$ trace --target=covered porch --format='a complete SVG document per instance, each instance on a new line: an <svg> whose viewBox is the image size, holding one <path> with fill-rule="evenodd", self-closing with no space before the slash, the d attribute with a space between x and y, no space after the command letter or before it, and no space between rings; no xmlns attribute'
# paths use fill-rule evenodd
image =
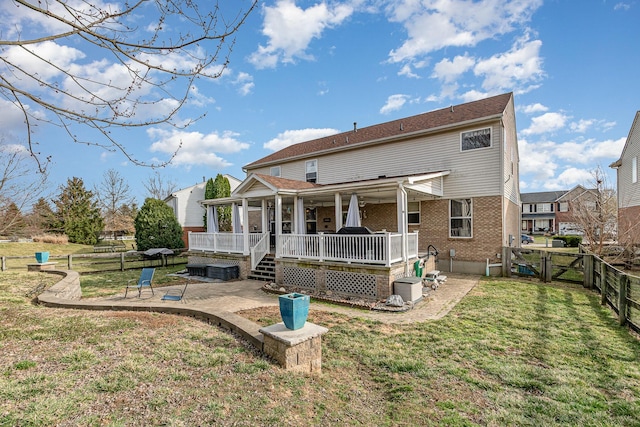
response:
<svg viewBox="0 0 640 427"><path fill-rule="evenodd" d="M317 270L319 265L332 265L334 269L343 270L348 266L359 269L382 271L385 276L401 277L412 274L413 263L419 257L418 232L408 233L408 203L442 197L443 179L449 172L438 172L424 175L388 178L344 184L323 185L255 174L248 177L229 198L206 200L202 202L207 208L207 233L189 233L189 251L245 258L248 269L254 270L265 256L273 254L276 264L291 266L297 264ZM231 230L221 231L217 213L220 206L231 210ZM284 280L285 272L276 268L278 279Z"/></svg>

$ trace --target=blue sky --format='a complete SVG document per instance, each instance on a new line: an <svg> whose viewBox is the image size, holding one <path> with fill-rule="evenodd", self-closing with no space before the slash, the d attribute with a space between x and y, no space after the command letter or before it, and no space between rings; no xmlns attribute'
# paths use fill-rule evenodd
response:
<svg viewBox="0 0 640 427"><path fill-rule="evenodd" d="M589 184L592 171L599 166L609 174L610 185L615 186L615 177L608 165L619 157L635 114L640 108L640 1L489 0L481 1L443 0L376 0L322 1L266 0L252 13L238 35L228 69L216 80L198 80L192 97L180 114L182 121L207 113L206 117L184 130L161 126L121 132L113 136L142 161L166 160L181 141L182 147L171 164L158 172L182 189L222 172L243 179L242 166L290 144L351 129L355 121L362 127L506 92L515 92L522 192L569 189L578 184ZM81 177L89 188L101 181L107 169L117 169L130 185L141 204L146 193L142 185L155 171L133 165L121 153L107 151L95 146L73 144L61 130L43 124L35 131L41 153L52 156L50 183L55 187L74 176ZM25 139L20 117L2 97L0 127L4 140L24 145ZM87 69L104 57L93 50L68 55L67 65ZM8 22L27 22L26 10L12 8L12 20L0 19L0 30ZM61 40L51 47L61 56L81 48L72 45L65 50ZM0 0L5 15L12 0Z"/></svg>

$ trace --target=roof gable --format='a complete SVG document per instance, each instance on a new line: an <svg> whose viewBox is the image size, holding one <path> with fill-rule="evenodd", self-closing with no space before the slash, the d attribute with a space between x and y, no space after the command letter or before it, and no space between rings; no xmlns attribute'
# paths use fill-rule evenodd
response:
<svg viewBox="0 0 640 427"><path fill-rule="evenodd" d="M628 146L632 143L632 136L636 130L636 128L640 127L640 111L637 111L635 116L624 146L621 154L619 159L609 165L612 168L617 168L621 166L623 158ZM640 132L640 129L637 130Z"/></svg>
<svg viewBox="0 0 640 427"><path fill-rule="evenodd" d="M244 169L250 169L274 162L352 147L388 138L407 136L416 133L456 126L464 123L502 115L512 97L512 92L476 101L445 108L409 117L358 129L354 125L354 130L292 145L246 165Z"/></svg>

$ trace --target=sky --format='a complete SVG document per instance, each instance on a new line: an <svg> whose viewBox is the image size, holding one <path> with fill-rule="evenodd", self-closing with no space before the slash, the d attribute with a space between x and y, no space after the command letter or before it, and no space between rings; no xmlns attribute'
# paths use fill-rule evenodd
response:
<svg viewBox="0 0 640 427"><path fill-rule="evenodd" d="M51 156L49 183L54 189L72 177L82 178L89 189L101 182L107 169L116 169L126 181L140 204L147 195L143 185L157 170L164 181L173 181L180 190L222 173L244 179L243 166L291 144L352 129L355 121L359 128L507 92L514 92L519 146L521 192L568 190L579 184L590 185L594 169L600 168L607 174L609 186L615 187L615 172L608 166L620 157L636 111L640 110L640 0L346 0L326 1L262 0L238 32L228 66L219 78L195 80L190 96L178 116L180 124L207 114L183 130L163 124L114 132L111 136L137 159L146 162L163 162L180 148L168 166L158 169L136 166L121 152L73 142L64 130L42 122L32 134L43 156ZM116 78L117 64L105 53L65 38L33 45L40 55L54 55L62 65L92 78ZM10 0L0 0L0 39L12 34L51 30L52 24L34 18L32 12ZM5 98L0 97L0 135L4 143L26 145L26 132L20 112ZM61 77L53 70L46 71L25 60L24 65L54 82ZM144 14L138 14L130 26L143 33L146 25ZM79 124L71 130L92 141L93 135ZM15 46L0 47L1 56L14 54ZM56 99L52 94L33 87L44 98ZM48 113L30 105L31 111L46 117ZM203 43L199 49L214 49L215 43ZM0 64L1 76L11 78L7 69Z"/></svg>

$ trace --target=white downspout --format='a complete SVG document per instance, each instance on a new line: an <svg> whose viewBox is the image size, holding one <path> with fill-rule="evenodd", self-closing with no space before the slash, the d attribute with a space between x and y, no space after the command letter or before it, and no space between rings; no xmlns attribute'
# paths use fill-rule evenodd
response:
<svg viewBox="0 0 640 427"><path fill-rule="evenodd" d="M398 203L398 218L399 230L402 236L402 259L405 265L405 276L409 275L408 254L408 228L407 219L408 199L408 195L401 181L399 184L397 195Z"/></svg>

